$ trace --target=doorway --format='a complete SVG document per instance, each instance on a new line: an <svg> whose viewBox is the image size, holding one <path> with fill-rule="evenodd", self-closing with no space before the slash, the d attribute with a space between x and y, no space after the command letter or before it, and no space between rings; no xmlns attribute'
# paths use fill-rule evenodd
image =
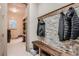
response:
<svg viewBox="0 0 79 59"><path fill-rule="evenodd" d="M25 19L27 18L26 14L27 4L19 3L8 3L8 23L7 36L7 55L10 56L21 56L26 55L26 43L25 42L27 38L27 34L25 33L27 33L26 28L27 27L26 24L27 20Z"/></svg>

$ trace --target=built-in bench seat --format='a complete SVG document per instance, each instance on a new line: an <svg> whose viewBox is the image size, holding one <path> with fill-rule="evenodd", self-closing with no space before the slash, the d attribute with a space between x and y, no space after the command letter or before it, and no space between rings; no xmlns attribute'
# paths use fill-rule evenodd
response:
<svg viewBox="0 0 79 59"><path fill-rule="evenodd" d="M33 44L34 50L38 51L39 55L42 55L42 52L46 53L47 55L54 56L71 56L73 55L69 52L65 52L58 49L54 47L51 48L50 46L40 41L34 41L32 42Z"/></svg>

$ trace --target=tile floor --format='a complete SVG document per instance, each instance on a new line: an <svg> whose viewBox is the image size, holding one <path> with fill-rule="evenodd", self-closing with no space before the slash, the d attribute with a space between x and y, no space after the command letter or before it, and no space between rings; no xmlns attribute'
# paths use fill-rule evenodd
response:
<svg viewBox="0 0 79 59"><path fill-rule="evenodd" d="M32 54L30 54L30 53L26 51L26 47L25 44L27 44L22 42L22 38L17 38L19 39L12 39L10 43L7 44L7 55L10 56L32 56Z"/></svg>

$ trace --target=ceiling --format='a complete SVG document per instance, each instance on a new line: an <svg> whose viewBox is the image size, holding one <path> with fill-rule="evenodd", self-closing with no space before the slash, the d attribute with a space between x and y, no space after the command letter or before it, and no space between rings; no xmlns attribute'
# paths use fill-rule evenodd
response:
<svg viewBox="0 0 79 59"><path fill-rule="evenodd" d="M21 3L9 3L8 6L8 17L11 19L22 19L26 17L26 6L28 5Z"/></svg>

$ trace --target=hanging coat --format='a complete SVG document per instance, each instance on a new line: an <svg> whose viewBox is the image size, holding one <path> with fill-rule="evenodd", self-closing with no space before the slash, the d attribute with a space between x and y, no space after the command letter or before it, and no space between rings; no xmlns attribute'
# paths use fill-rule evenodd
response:
<svg viewBox="0 0 79 59"><path fill-rule="evenodd" d="M60 41L64 41L64 24L65 16L63 12L60 13L59 26L58 31L59 39Z"/></svg>
<svg viewBox="0 0 79 59"><path fill-rule="evenodd" d="M45 37L45 22L43 20L42 23L39 19L37 29L37 36L44 37Z"/></svg>
<svg viewBox="0 0 79 59"><path fill-rule="evenodd" d="M67 16L62 12L61 11L59 22L59 31L58 32L59 36L59 40L62 41L69 40L71 35L71 19L67 18Z"/></svg>
<svg viewBox="0 0 79 59"><path fill-rule="evenodd" d="M67 16L65 16L64 29L64 38L65 40L69 40L71 36L71 19L66 17Z"/></svg>
<svg viewBox="0 0 79 59"><path fill-rule="evenodd" d="M67 15L67 17L71 18L71 39L77 39L77 38L79 35L79 18L74 8L72 7L70 8L69 9Z"/></svg>
<svg viewBox="0 0 79 59"><path fill-rule="evenodd" d="M71 36L71 30L72 24L71 26L72 21L71 21L73 14L73 12L70 16L70 11L68 11L65 16L64 29L64 38L65 40L69 40Z"/></svg>

